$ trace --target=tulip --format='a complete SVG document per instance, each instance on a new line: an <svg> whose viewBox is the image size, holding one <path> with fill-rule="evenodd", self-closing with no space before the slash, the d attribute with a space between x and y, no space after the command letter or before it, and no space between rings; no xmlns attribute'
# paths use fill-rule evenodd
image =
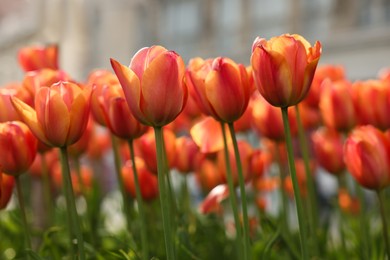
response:
<svg viewBox="0 0 390 260"><path fill-rule="evenodd" d="M390 185L390 141L383 132L372 126L367 125L365 126L361 126L354 129L347 139L344 146L344 158L347 168L353 177L365 188L375 190L380 190Z"/></svg>
<svg viewBox="0 0 390 260"><path fill-rule="evenodd" d="M203 159L202 159L195 173L196 179L197 181L200 185L203 192L207 193L212 190L212 189L218 185L223 183L222 174L221 175L220 170L217 166L215 160L209 159L210 158L205 158Z"/></svg>
<svg viewBox="0 0 390 260"><path fill-rule="evenodd" d="M345 70L343 66L339 65L322 65L317 68L315 72L313 80L309 91L307 95L301 103L309 106L313 108L318 108L321 95L323 87L322 84L325 80L329 80L332 82L341 80L345 80Z"/></svg>
<svg viewBox="0 0 390 260"><path fill-rule="evenodd" d="M212 212L216 212L220 209L220 205L222 201L226 199L229 195L229 190L227 185L225 184L220 184L212 189L207 195L206 197L201 203L199 207L199 211L203 214L208 214Z"/></svg>
<svg viewBox="0 0 390 260"><path fill-rule="evenodd" d="M153 134L153 132L149 130L142 136L136 141L139 145L140 157L144 160L147 167L152 173L157 173L156 148L156 143ZM174 166L176 150L175 147L175 142L176 138L173 132L165 128L164 135L164 139L166 150L167 155L166 160L169 168L172 168Z"/></svg>
<svg viewBox="0 0 390 260"><path fill-rule="evenodd" d="M390 242L387 229L387 219L386 214L383 189L390 185L390 141L386 135L383 132L371 125L364 126L360 126L354 129L347 139L344 146L344 159L348 169L351 174L361 186L376 191L379 203L382 222L384 239L387 255L390 256Z"/></svg>
<svg viewBox="0 0 390 260"><path fill-rule="evenodd" d="M91 96L91 112L95 121L100 125L105 126L106 124L101 105L99 100L102 94L103 88L106 86L116 85L119 84L118 78L112 72L104 70L97 70L90 73L88 77L87 85L93 89Z"/></svg>
<svg viewBox="0 0 390 260"><path fill-rule="evenodd" d="M112 85L103 87L99 101L104 118L107 126L114 135L120 138L129 140L130 139L134 139L139 137L146 132L148 128L144 125L140 123L133 115L130 110L126 102L122 88L118 85Z"/></svg>
<svg viewBox="0 0 390 260"><path fill-rule="evenodd" d="M44 69L42 68L58 69L58 45L54 45L40 46L41 45L34 46L30 46L22 48L18 51L18 60L21 67L25 72L30 71Z"/></svg>
<svg viewBox="0 0 390 260"><path fill-rule="evenodd" d="M326 80L323 84L323 88L319 106L324 123L327 127L335 129L339 131L347 132L351 130L356 124L356 114L353 101L352 94L352 86L350 82L346 80L333 82Z"/></svg>
<svg viewBox="0 0 390 260"><path fill-rule="evenodd" d="M37 140L33 134L27 126L23 123L19 121L9 121L4 123L0 123L0 165L4 173L15 176L18 176L23 173L27 171L33 162L35 158L37 151Z"/></svg>
<svg viewBox="0 0 390 260"><path fill-rule="evenodd" d="M134 115L141 123L155 127L161 127L173 121L180 113L184 109L187 98L187 88L183 81L185 70L185 66L181 57L173 51L169 51L160 46L153 46L151 47L142 49L137 52L132 59L129 67L124 66L114 59L111 59L111 64L121 84L130 109Z"/></svg>
<svg viewBox="0 0 390 260"><path fill-rule="evenodd" d="M213 117L217 120L223 122L230 123L235 121L241 117L247 108L250 96L252 92L249 83L248 75L245 67L241 64L237 64L231 59L223 57L219 57L215 59L203 61L198 58L190 64L186 72L186 84L188 85L191 94L194 98L202 112Z"/></svg>
<svg viewBox="0 0 390 260"><path fill-rule="evenodd" d="M278 142L283 141L285 138L283 123L282 114L279 109L269 104L262 96L258 95L254 95L253 99L252 118L252 127L260 137L265 137L271 140ZM293 113L289 113L289 118L290 126L294 136L297 132L296 120Z"/></svg>
<svg viewBox="0 0 390 260"><path fill-rule="evenodd" d="M390 81L380 80L369 80L365 81L360 81L354 82L352 88L353 100L355 105L356 111L356 115L358 123L362 125L369 124L374 126L382 130L386 130L390 128L390 119L388 113L390 109ZM368 102L376 105L367 105L367 101Z"/></svg>
<svg viewBox="0 0 390 260"><path fill-rule="evenodd" d="M82 260L85 259L83 236L81 232L79 218L77 213L69 166L67 147L75 143L79 140L86 129L89 117L89 110L90 88L83 89L78 85L74 83L60 81L49 87L42 87L38 89L35 98L35 110L24 102L14 97L11 99L14 106L20 116L39 140L48 145L59 148L61 161L63 181L65 189L67 208L70 212L69 219L71 226L74 229L70 236L76 235L78 242L78 253Z"/></svg>
<svg viewBox="0 0 390 260"><path fill-rule="evenodd" d="M313 47L301 36L285 34L278 37L271 38L268 42L265 38L256 38L252 47L252 51L251 62L255 84L263 97L273 106L282 107L294 106L304 99L309 90L321 53L321 44L317 41Z"/></svg>
<svg viewBox="0 0 390 260"><path fill-rule="evenodd" d="M0 210L6 208L12 196L14 185L15 182L14 177L0 172Z"/></svg>
<svg viewBox="0 0 390 260"><path fill-rule="evenodd" d="M137 171L142 199L146 201L150 201L158 197L158 184L156 175L149 171L144 162L141 158L135 156ZM122 175L125 185L126 191L130 193L133 198L137 197L136 196L136 191L135 186L134 175L132 167L132 161L127 161L122 168Z"/></svg>
<svg viewBox="0 0 390 260"><path fill-rule="evenodd" d="M191 137L187 136L183 136L176 138L175 144L176 152L174 166L180 173L185 174L195 171L196 167L198 167L199 162L202 156L200 152L198 147Z"/></svg>
<svg viewBox="0 0 390 260"><path fill-rule="evenodd" d="M35 110L17 98L12 97L12 103L25 123L29 126L31 130L37 138L49 146L60 147L64 147L73 144L79 140L86 128L89 116L89 102L90 90L87 88L83 89L73 83L61 81L49 87L43 87L38 90L35 100Z"/></svg>
<svg viewBox="0 0 390 260"><path fill-rule="evenodd" d="M336 175L340 175L344 172L346 167L343 158L343 146L344 144L342 135L333 129L327 128L320 128L312 134L312 138L314 151L317 161L321 167L322 167L330 173Z"/></svg>

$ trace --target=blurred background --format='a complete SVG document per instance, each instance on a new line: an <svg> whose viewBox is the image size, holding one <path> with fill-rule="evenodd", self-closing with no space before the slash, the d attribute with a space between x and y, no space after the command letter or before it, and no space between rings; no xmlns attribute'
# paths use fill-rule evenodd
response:
<svg viewBox="0 0 390 260"><path fill-rule="evenodd" d="M381 68L390 66L390 0L195 0L4 0L0 0L0 86L7 83L22 80L23 74L17 63L17 52L20 47L33 44L58 43L60 47L60 67L68 72L75 79L84 81L91 70L98 68L110 68L109 57L114 58L127 65L136 51L142 47L158 44L177 52L184 58L186 64L190 58L197 56L204 57L226 56L249 66L252 42L258 36L268 38L285 33L300 33L313 44L317 40L321 41L323 46L323 55L319 64L340 64L345 66L348 78L352 80L375 77Z"/></svg>

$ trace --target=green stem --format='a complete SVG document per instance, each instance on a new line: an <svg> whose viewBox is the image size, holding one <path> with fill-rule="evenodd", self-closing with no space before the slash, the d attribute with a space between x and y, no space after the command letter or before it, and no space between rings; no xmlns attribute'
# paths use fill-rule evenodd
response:
<svg viewBox="0 0 390 260"><path fill-rule="evenodd" d="M130 208L128 196L125 189L124 183L121 172L121 160L119 152L118 141L118 139L112 134L111 133L111 138L113 154L114 158L114 164L120 191L122 196L124 213L126 217L127 227L129 233L131 233L131 225Z"/></svg>
<svg viewBox="0 0 390 260"><path fill-rule="evenodd" d="M366 210L367 210L365 198L363 189L355 181L355 188L357 192L359 199L361 207L360 208L360 215L359 213L360 221L360 226L362 249L361 247L362 254L364 257L364 259L369 259L371 254L370 253L370 248L369 243L370 239L369 234L370 227L366 217Z"/></svg>
<svg viewBox="0 0 390 260"><path fill-rule="evenodd" d="M73 159L75 170L76 168L76 172L79 184L81 194L87 198L87 195L85 186L82 179L81 168L80 162L78 157L74 157Z"/></svg>
<svg viewBox="0 0 390 260"><path fill-rule="evenodd" d="M305 218L303 210L302 201L296 173L293 152L289 122L288 115L288 107L283 107L285 108L281 108L282 112L283 121L284 127L284 131L286 140L288 159L290 170L291 177L293 185L294 195L297 211L299 226L301 249L302 259L306 260L308 259L307 240L307 234L305 222Z"/></svg>
<svg viewBox="0 0 390 260"><path fill-rule="evenodd" d="M295 107L298 126L298 131L299 141L302 153L302 157L303 157L306 176L307 182L307 189L309 192L308 201L309 201L308 205L309 215L309 221L311 229L311 236L316 256L318 253L318 242L317 238L318 222L318 209L316 199L317 197L315 187L315 183L313 179L309 163L310 162L309 153L309 148L305 133L300 115L299 105L296 105Z"/></svg>
<svg viewBox="0 0 390 260"><path fill-rule="evenodd" d="M25 240L26 249L30 249L32 248L31 244L31 240L28 223L27 220L25 207L22 189L20 180L20 176L15 176L16 185L17 193L18 200L21 213L22 221L24 230ZM29 260L29 255L27 252L27 256Z"/></svg>
<svg viewBox="0 0 390 260"><path fill-rule="evenodd" d="M68 159L67 147L61 147L60 149L61 165L63 180L65 188L65 196L66 200L67 208L70 214L72 226L75 233L77 242L78 254L81 260L85 260L84 244L83 235L81 231L79 216L78 217L75 201L74 193L72 185L71 176Z"/></svg>
<svg viewBox="0 0 390 260"><path fill-rule="evenodd" d="M282 226L282 230L286 235L286 236L290 237L290 231L288 221L288 203L286 191L284 188L285 175L285 169L283 166L281 159L280 151L279 147L280 143L276 143L277 148L276 149L276 155L275 153L276 160L279 170L280 188L282 203L281 218Z"/></svg>
<svg viewBox="0 0 390 260"><path fill-rule="evenodd" d="M240 220L239 213L237 205L237 200L234 186L232 172L230 164L229 154L227 141L227 137L224 123L221 122L221 127L223 136L224 148L224 153L226 168L226 173L229 191L229 197L233 213L235 224L237 236L237 238L236 239L240 256L242 252L244 256L244 259L247 259L247 253L248 252L243 249L242 238L242 232Z"/></svg>
<svg viewBox="0 0 390 260"><path fill-rule="evenodd" d="M230 134L233 144L235 156L235 159L237 168L240 193L242 200L241 200L243 219L243 223L244 229L243 227L244 245L244 250L247 254L244 254L244 259L250 259L251 257L251 252L249 223L248 216L247 203L247 199L245 187L245 182L243 174L242 165L240 157L240 154L234 128L233 123L228 123Z"/></svg>
<svg viewBox="0 0 390 260"><path fill-rule="evenodd" d="M47 163L46 154L42 152L41 157L42 178L43 182L43 194L47 210L47 216L46 221L47 221L46 225L50 226L52 222L54 214L54 209L53 205L51 188L50 179Z"/></svg>
<svg viewBox="0 0 390 260"><path fill-rule="evenodd" d="M163 223L164 234L166 253L169 260L175 259L174 248L174 243L171 229L170 202L169 195L166 190L167 186L165 176L167 174L164 160L165 156L165 153L163 145L163 129L160 127L154 127L154 130L156 142L157 159L158 177L159 191L160 195L161 207Z"/></svg>
<svg viewBox="0 0 390 260"><path fill-rule="evenodd" d="M138 205L139 214L139 218L141 229L142 252L142 258L145 259L149 259L148 246L147 228L146 225L146 214L145 214L143 201L141 191L138 175L136 165L134 148L133 141L132 139L129 139L128 142L130 150L130 153L132 164L133 173L136 191L136 197Z"/></svg>
<svg viewBox="0 0 390 260"><path fill-rule="evenodd" d="M383 234L385 243L385 247L388 259L390 256L390 248L388 232L388 227L387 223L385 206L384 199L384 194L383 189L377 191L377 194L380 206L380 210L383 228Z"/></svg>

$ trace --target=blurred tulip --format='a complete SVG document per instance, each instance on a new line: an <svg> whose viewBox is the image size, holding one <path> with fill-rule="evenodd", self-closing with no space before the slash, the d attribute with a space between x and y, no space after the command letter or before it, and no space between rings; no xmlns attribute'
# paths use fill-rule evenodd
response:
<svg viewBox="0 0 390 260"><path fill-rule="evenodd" d="M112 72L105 70L96 70L92 72L88 75L87 85L93 90L91 96L91 112L94 119L99 125L105 126L106 124L101 105L99 100L102 95L103 87L110 86L119 84L118 78Z"/></svg>
<svg viewBox="0 0 390 260"><path fill-rule="evenodd" d="M243 140L238 140L238 147L241 161L242 165L242 170L244 181L249 181L252 177L250 174L249 167L250 159L253 153L253 149L251 145L247 142ZM232 174L234 184L238 186L238 172L236 162L234 159L235 157L234 150L232 144L228 144L228 148L230 159ZM217 165L220 170L222 175L225 182L227 181L227 172L224 154L222 150L217 153Z"/></svg>
<svg viewBox="0 0 390 260"><path fill-rule="evenodd" d="M135 145L137 143L139 149L140 155L144 161L149 170L154 173L157 173L157 168L156 147L154 134L152 129L149 129L145 134L135 141ZM176 138L173 132L165 128L164 133L164 143L166 151L167 156L166 161L168 163L168 167L171 168L174 166L176 150L175 147L175 142Z"/></svg>
<svg viewBox="0 0 390 260"><path fill-rule="evenodd" d="M179 115L184 108L187 100L187 87L183 82L185 70L185 65L181 57L173 51L169 51L160 46L153 46L151 47L142 49L137 52L132 59L129 67L124 66L114 59L111 59L111 64L123 88L128 105L135 118L144 124L156 127L160 127L170 123Z"/></svg>
<svg viewBox="0 0 390 260"><path fill-rule="evenodd" d="M141 193L143 200L148 201L152 200L158 197L159 194L158 189L158 181L156 176L148 170L143 160L139 157L135 157L137 171L139 182ZM122 174L124 185L126 189L131 195L134 199L136 196L136 192L135 187L134 176L132 166L132 162L128 160L122 168Z"/></svg>
<svg viewBox="0 0 390 260"><path fill-rule="evenodd" d="M355 106L356 110L356 114L357 120L360 125L370 124L382 130L390 129L390 118L388 113L390 110L390 81L380 80L368 80L366 81L358 81L353 84L352 93ZM371 104L373 105L366 105Z"/></svg>
<svg viewBox="0 0 390 260"><path fill-rule="evenodd" d="M272 140L277 141L283 141L285 137L284 134L284 129L282 115L280 109L269 104L264 98L259 95L254 96L252 112L252 124L253 128L257 133L261 137L265 137ZM289 115L290 128L293 135L297 135L297 125L295 117L293 115L293 110L290 110Z"/></svg>
<svg viewBox="0 0 390 260"><path fill-rule="evenodd" d="M187 70L185 79L190 91L190 93L195 100L202 112L213 117L218 121L230 123L235 121L241 117L245 111L247 107L251 93L247 72L245 67L241 64L237 64L231 59L223 57L219 57L215 59L203 61L198 58L193 63L197 63L196 66L190 63Z"/></svg>
<svg viewBox="0 0 390 260"><path fill-rule="evenodd" d="M304 163L305 162L301 159L295 159L295 164L298 182L298 184L300 188L301 195L302 197L306 197L308 193L307 190L307 181ZM289 196L294 199L294 192L293 185L291 177L291 175L289 175L285 177L284 182L284 188ZM310 164L311 171L309 172L314 173L315 171L315 165L312 161Z"/></svg>
<svg viewBox="0 0 390 260"><path fill-rule="evenodd" d="M103 156L111 147L111 142L110 137L108 131L100 129L96 126L95 125L95 130L93 131L88 144L87 150L87 154L90 159L101 160Z"/></svg>
<svg viewBox="0 0 390 260"><path fill-rule="evenodd" d="M223 149L223 137L221 131L221 124L211 117L207 117L202 120L198 122L191 128L190 132L191 136L195 143L199 146L202 153L214 153ZM231 141L229 138L228 142ZM224 128L227 130L227 127Z"/></svg>
<svg viewBox="0 0 390 260"><path fill-rule="evenodd" d="M18 58L19 64L24 71L30 71L44 69L42 68L58 69L58 56L59 54L58 45L53 44L48 46L40 45L30 46L19 49L18 54Z"/></svg>
<svg viewBox="0 0 390 260"><path fill-rule="evenodd" d="M349 132L356 124L356 114L353 101L352 94L352 86L350 82L346 80L340 81L331 82L330 80L323 81L323 88L319 106L324 123L327 127L335 129L338 131Z"/></svg>
<svg viewBox="0 0 390 260"><path fill-rule="evenodd" d="M15 121L20 121L20 118L18 114L15 110L11 102L11 96L15 96L17 92L17 90L16 89L2 88L0 90L0 122Z"/></svg>
<svg viewBox="0 0 390 260"><path fill-rule="evenodd" d="M375 190L380 190L390 185L390 141L384 133L372 126L367 125L365 126L361 126L354 129L347 139L344 146L344 158L347 168L352 176L365 188Z"/></svg>
<svg viewBox="0 0 390 260"><path fill-rule="evenodd" d="M43 167L46 167L46 170L50 173L53 166L59 162L58 150L53 149L49 151L44 153L38 153L35 158L28 172L32 177L37 178L41 178L44 170ZM44 156L45 160L45 166L44 166L42 161Z"/></svg>
<svg viewBox="0 0 390 260"><path fill-rule="evenodd" d="M217 212L219 211L221 202L229 196L229 190L227 185L225 184L220 184L212 189L207 195L206 197L201 203L199 207L199 211L203 214L208 214L213 212Z"/></svg>
<svg viewBox="0 0 390 260"><path fill-rule="evenodd" d="M204 158L199 164L195 173L196 179L200 185L203 191L203 192L207 193L212 190L212 189L218 185L223 183L222 175L215 161L207 158Z"/></svg>
<svg viewBox="0 0 390 260"><path fill-rule="evenodd" d="M314 132L312 135L313 146L316 159L319 165L327 171L332 174L336 175L340 175L344 172L346 167L343 158L343 147L344 143L342 134L333 129L323 127Z"/></svg>
<svg viewBox="0 0 390 260"><path fill-rule="evenodd" d="M12 102L15 108L24 121L29 127L36 137L43 142L51 146L58 147L68 146L78 141L85 130L89 117L89 106L90 88L81 89L77 84L61 81L49 87L43 87L38 90L35 100L35 110L17 98L12 97Z"/></svg>
<svg viewBox="0 0 390 260"><path fill-rule="evenodd" d="M263 176L266 171L266 170L270 165L272 161L271 155L270 154L259 149L255 149L252 153L249 160L249 173L255 178L259 178Z"/></svg>
<svg viewBox="0 0 390 260"><path fill-rule="evenodd" d="M344 211L345 212L355 215L359 214L360 210L360 201L358 198L352 197L346 189L340 189L338 192L338 201L340 209Z"/></svg>
<svg viewBox="0 0 390 260"><path fill-rule="evenodd" d="M242 132L243 133L248 132L252 130L252 124L253 116L252 118L253 110L253 100L252 97L249 101L247 108L243 114L239 119L234 122L234 129L236 133Z"/></svg>
<svg viewBox="0 0 390 260"><path fill-rule="evenodd" d="M89 145L90 144L94 129L94 122L91 117L88 121L87 126L85 130L79 140L73 144L68 146L67 150L69 155L74 158L77 158L81 156L85 153L86 153Z"/></svg>
<svg viewBox="0 0 390 260"><path fill-rule="evenodd" d="M132 140L137 138L144 134L149 128L145 125L141 124L133 115L128 106L126 102L122 88L118 85L113 85L109 86L104 86L101 92L101 96L99 97L99 101L104 118L107 126L114 135L118 137L123 139Z"/></svg>
<svg viewBox="0 0 390 260"><path fill-rule="evenodd" d="M201 159L202 154L200 153L199 148L190 136L182 136L177 138L176 139L176 145L175 143L176 152L174 166L180 173L185 174L193 172L199 166L199 162Z"/></svg>
<svg viewBox="0 0 390 260"><path fill-rule="evenodd" d="M41 87L49 87L54 84L60 81L70 81L70 77L66 72L62 70L46 69L42 69L38 71L32 71L25 73L24 77L22 81L22 89L29 93L31 100L27 101L19 97L23 101L31 106L34 106L34 101L36 93Z"/></svg>
<svg viewBox="0 0 390 260"><path fill-rule="evenodd" d="M88 193L92 188L93 184L93 173L89 167L85 165L82 165L80 169L80 175L78 175L75 169L71 169L71 179L72 183L73 191L76 196L81 196L84 192ZM58 190L63 189L64 189L63 184L63 180L61 170L61 166L59 162L54 164L51 173L51 179L54 185Z"/></svg>
<svg viewBox="0 0 390 260"><path fill-rule="evenodd" d="M37 151L37 140L33 134L27 126L23 123L19 121L9 121L4 123L0 123L0 167L4 173L15 176L18 176L23 173L27 171L33 162L35 158Z"/></svg>
<svg viewBox="0 0 390 260"><path fill-rule="evenodd" d="M6 208L12 196L13 190L15 183L14 177L0 172L0 210Z"/></svg>
<svg viewBox="0 0 390 260"><path fill-rule="evenodd" d="M273 106L282 107L294 106L304 99L310 88L312 81L321 53L321 44L317 41L313 47L302 36L294 34L294 35L285 34L280 36L271 38L268 42L265 38L256 38L253 44L252 49L251 63L253 71L253 75L256 86L263 97Z"/></svg>
<svg viewBox="0 0 390 260"><path fill-rule="evenodd" d="M322 84L325 79L329 80L332 82L346 79L344 66L338 65L322 65L317 68L309 91L307 95L304 99L301 104L307 105L313 108L318 108L322 90L323 89Z"/></svg>

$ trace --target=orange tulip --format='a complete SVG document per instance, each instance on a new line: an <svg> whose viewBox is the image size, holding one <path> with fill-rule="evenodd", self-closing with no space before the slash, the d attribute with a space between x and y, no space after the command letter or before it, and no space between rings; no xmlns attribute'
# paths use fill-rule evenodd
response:
<svg viewBox="0 0 390 260"><path fill-rule="evenodd" d="M343 144L344 144L342 135L333 129L327 128L320 128L312 134L313 147L318 164L330 173L335 175L339 175L343 173L345 169L345 164L343 160Z"/></svg>
<svg viewBox="0 0 390 260"><path fill-rule="evenodd" d="M339 131L343 131L347 132L353 128L356 124L356 114L353 102L352 95L351 83L347 80L332 82L330 80L326 80L323 84L323 88L319 106L324 123L327 127L335 129Z"/></svg>
<svg viewBox="0 0 390 260"><path fill-rule="evenodd" d="M88 147L91 141L91 139L94 129L95 125L94 121L90 118L88 121L87 125L84 132L78 140L78 141L71 145L69 145L67 150L70 156L74 158L78 158L82 156L83 154L87 152Z"/></svg>
<svg viewBox="0 0 390 260"><path fill-rule="evenodd" d="M379 190L390 185L390 141L386 135L375 127L368 125L364 126L361 126L354 129L347 139L344 146L344 158L347 168L353 177L365 188L375 190Z"/></svg>
<svg viewBox="0 0 390 260"><path fill-rule="evenodd" d="M97 70L90 73L88 77L87 85L92 89L93 88L90 101L91 105L91 113L95 121L100 125L105 126L106 124L101 105L99 99L101 97L103 88L106 86L116 85L119 84L118 78L112 72L104 70Z"/></svg>
<svg viewBox="0 0 390 260"><path fill-rule="evenodd" d="M304 104L314 108L318 108L322 90L323 89L322 84L326 78L332 82L346 79L345 78L345 70L343 66L339 65L322 65L317 68L309 91L307 95L303 101L302 99L302 104Z"/></svg>
<svg viewBox="0 0 390 260"><path fill-rule="evenodd" d="M179 172L184 174L189 173L195 171L196 167L198 167L199 162L201 159L202 155L199 150L199 148L190 136L182 136L178 138L177 137L175 145L176 151L174 166Z"/></svg>
<svg viewBox="0 0 390 260"><path fill-rule="evenodd" d="M14 185L15 181L13 176L7 175L3 173L0 172L0 210L6 208L6 207L12 196Z"/></svg>
<svg viewBox="0 0 390 260"><path fill-rule="evenodd" d="M197 182L200 184L201 188L204 192L208 192L218 185L223 183L222 175L219 168L217 166L215 160L212 160L208 158L203 158L199 164L199 166L196 171L195 174Z"/></svg>
<svg viewBox="0 0 390 260"><path fill-rule="evenodd" d="M79 140L86 128L89 117L89 106L90 88L83 89L73 83L61 81L49 87L43 87L38 90L35 100L35 110L17 98L12 97L12 103L25 123L29 126L31 130L38 139L51 146L58 147L64 147L73 144Z"/></svg>
<svg viewBox="0 0 390 260"><path fill-rule="evenodd" d="M135 144L137 145L139 149L140 157L144 160L146 165L151 172L157 173L157 165L155 137L152 129L149 129L146 133L136 140ZM174 164L176 151L175 146L175 142L176 138L173 132L168 129L165 129L163 135L164 133L164 143L165 145L167 158L166 159L169 168L172 168Z"/></svg>
<svg viewBox="0 0 390 260"><path fill-rule="evenodd" d="M30 46L22 48L18 51L18 58L19 64L24 71L30 71L44 69L42 68L58 69L58 46L56 45L40 46Z"/></svg>
<svg viewBox="0 0 390 260"><path fill-rule="evenodd" d="M35 158L37 151L37 140L33 134L28 127L24 123L17 121L9 121L4 123L0 123L0 166L3 172L10 175L17 176L27 171L33 162Z"/></svg>
<svg viewBox="0 0 390 260"><path fill-rule="evenodd" d="M58 163L59 159L59 155L57 150L53 149L51 149L51 150L44 153L38 153L36 156L34 161L28 171L29 175L35 178L42 178L43 174L44 169L45 170L50 174L51 170L56 163ZM42 161L45 160L44 162ZM45 167L46 169L43 168Z"/></svg>
<svg viewBox="0 0 390 260"><path fill-rule="evenodd" d="M158 191L158 181L156 176L148 170L143 160L139 157L135 157L137 171L139 182L141 193L143 200L148 201L152 200L158 197L159 192ZM132 162L128 160L122 168L122 175L126 191L130 193L133 198L136 198L136 193L135 186L134 175L132 167Z"/></svg>
<svg viewBox="0 0 390 260"><path fill-rule="evenodd" d="M128 105L133 114L138 120L144 124L156 127L160 127L170 123L181 113L185 106L187 98L187 87L183 82L185 70L185 65L181 57L173 51L169 51L160 46L153 46L148 48L144 48L138 51L132 59L129 67L124 66L114 59L111 59L111 64L123 88Z"/></svg>
<svg viewBox="0 0 390 260"><path fill-rule="evenodd" d="M147 131L148 127L142 124L134 117L129 108L126 102L122 88L118 85L112 85L110 86L104 86L101 92L101 96L99 98L99 102L102 110L106 125L114 135L120 138L125 139L134 139L139 137Z"/></svg>
<svg viewBox="0 0 390 260"><path fill-rule="evenodd" d="M368 124L372 125L382 130L386 130L390 128L390 119L389 115L390 107L390 81L380 80L369 80L365 81L359 81L354 83L352 88L353 100L355 105L356 111L356 116L359 124L363 125Z"/></svg>
<svg viewBox="0 0 390 260"><path fill-rule="evenodd" d="M285 137L284 130L282 114L279 108L277 108L269 104L263 97L259 95L255 95L253 98L252 117L252 126L259 136L264 137L276 141L283 141ZM296 120L293 114L293 110L290 110L289 115L290 128L293 135L297 135L297 125Z"/></svg>
<svg viewBox="0 0 390 260"><path fill-rule="evenodd" d="M262 95L271 105L279 107L286 107L295 105L305 98L309 90L321 53L321 44L317 41L313 47L302 36L294 34L294 35L285 34L280 36L271 38L268 42L265 38L256 38L253 44L252 49L251 63L253 71L253 75L255 83L259 91Z"/></svg>
<svg viewBox="0 0 390 260"><path fill-rule="evenodd" d="M219 57L213 60L208 60L204 61L198 58L191 62L187 69L185 79L191 94L194 98L202 112L213 117L219 121L230 123L235 121L241 117L247 108L251 92L249 81L246 69L242 64L237 64L231 59L223 57Z"/></svg>

